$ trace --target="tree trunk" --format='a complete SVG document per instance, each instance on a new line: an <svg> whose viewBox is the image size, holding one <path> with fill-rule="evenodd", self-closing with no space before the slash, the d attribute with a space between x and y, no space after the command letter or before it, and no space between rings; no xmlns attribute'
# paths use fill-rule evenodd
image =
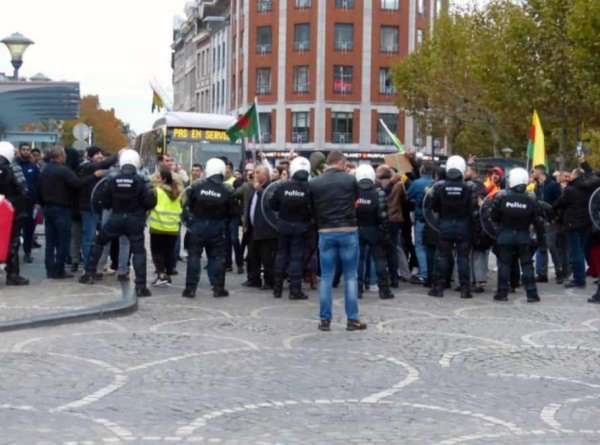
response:
<svg viewBox="0 0 600 445"><path fill-rule="evenodd" d="M493 153L494 157L500 157L498 146L499 144L499 137L495 122L491 122L493 123L490 123L490 130L492 138L493 144Z"/></svg>
<svg viewBox="0 0 600 445"><path fill-rule="evenodd" d="M568 142L568 115L565 102L561 100L561 132L559 144L559 166L561 170L564 170L565 168L567 156Z"/></svg>

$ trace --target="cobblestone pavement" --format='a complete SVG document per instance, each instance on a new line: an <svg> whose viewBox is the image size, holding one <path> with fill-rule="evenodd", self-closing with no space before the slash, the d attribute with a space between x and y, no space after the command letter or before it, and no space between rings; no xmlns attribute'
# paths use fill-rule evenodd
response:
<svg viewBox="0 0 600 445"><path fill-rule="evenodd" d="M541 288L542 304L526 305L523 293L514 294L508 304L493 304L490 291L467 302L451 291L442 300L427 297L424 288L403 284L395 300L380 301L375 293L367 293L361 303L361 314L370 327L364 332L346 332L341 293L338 289L332 333L317 331L317 293L304 303L273 299L269 293L241 288L241 276L228 275L231 298L215 299L208 295L205 276L196 300L181 299L181 277L169 288L155 290L155 297L141 300L138 312L125 318L2 334L0 338L0 444L48 445L201 443L285 445L306 444L596 444L600 442L600 308L584 302L592 290L571 292L550 284ZM85 288L90 298L111 290L111 278L99 286ZM17 298L3 288L0 299Z"/></svg>

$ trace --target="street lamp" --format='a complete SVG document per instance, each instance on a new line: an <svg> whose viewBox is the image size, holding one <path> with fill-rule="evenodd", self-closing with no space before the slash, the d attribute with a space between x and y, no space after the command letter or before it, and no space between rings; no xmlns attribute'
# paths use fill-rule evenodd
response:
<svg viewBox="0 0 600 445"><path fill-rule="evenodd" d="M14 71L13 79L18 81L18 75L19 69L23 62L23 55L28 47L34 43L34 42L21 34L17 32L5 38L0 42L6 45L11 55L11 61Z"/></svg>
<svg viewBox="0 0 600 445"><path fill-rule="evenodd" d="M501 151L503 154L505 158L510 158L513 152L513 149L509 147L504 147L506 148L501 149Z"/></svg>

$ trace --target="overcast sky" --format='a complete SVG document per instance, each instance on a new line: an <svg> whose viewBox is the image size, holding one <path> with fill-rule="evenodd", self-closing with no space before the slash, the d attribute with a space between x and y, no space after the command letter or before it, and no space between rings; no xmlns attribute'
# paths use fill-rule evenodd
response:
<svg viewBox="0 0 600 445"><path fill-rule="evenodd" d="M0 15L0 39L17 31L35 41L35 45L29 48L25 55L21 74L29 77L40 72L55 80L68 80L81 82L82 94L96 94L100 96L102 107L115 109L119 118L130 123L135 131L140 132L148 130L158 115L151 115L151 91L149 85L150 79L157 79L165 89L171 89L170 50L174 14L182 14L186 0L2 0L2 11ZM0 72L12 73L9 54L3 44L0 50ZM456 3L465 3L471 0L455 0Z"/></svg>

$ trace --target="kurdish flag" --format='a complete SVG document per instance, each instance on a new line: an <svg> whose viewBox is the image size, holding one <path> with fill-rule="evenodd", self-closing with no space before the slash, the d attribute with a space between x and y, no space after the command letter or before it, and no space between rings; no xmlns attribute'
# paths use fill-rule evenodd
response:
<svg viewBox="0 0 600 445"><path fill-rule="evenodd" d="M391 132L391 131L382 119L378 119L381 125L388 135L392 141L398 152L398 153L403 154L405 153L405 149L404 145L395 134Z"/></svg>
<svg viewBox="0 0 600 445"><path fill-rule="evenodd" d="M543 165L548 166L546 154L544 133L542 127L537 111L534 110L532 120L527 152L527 156L531 169L539 165Z"/></svg>
<svg viewBox="0 0 600 445"><path fill-rule="evenodd" d="M152 87L153 94L152 103L152 114L157 108L159 112L164 108L164 103L161 97L156 90Z"/></svg>
<svg viewBox="0 0 600 445"><path fill-rule="evenodd" d="M258 117L256 103L253 103L246 113L231 127L227 131L228 136L233 143L240 139L254 137L257 142L260 136Z"/></svg>

